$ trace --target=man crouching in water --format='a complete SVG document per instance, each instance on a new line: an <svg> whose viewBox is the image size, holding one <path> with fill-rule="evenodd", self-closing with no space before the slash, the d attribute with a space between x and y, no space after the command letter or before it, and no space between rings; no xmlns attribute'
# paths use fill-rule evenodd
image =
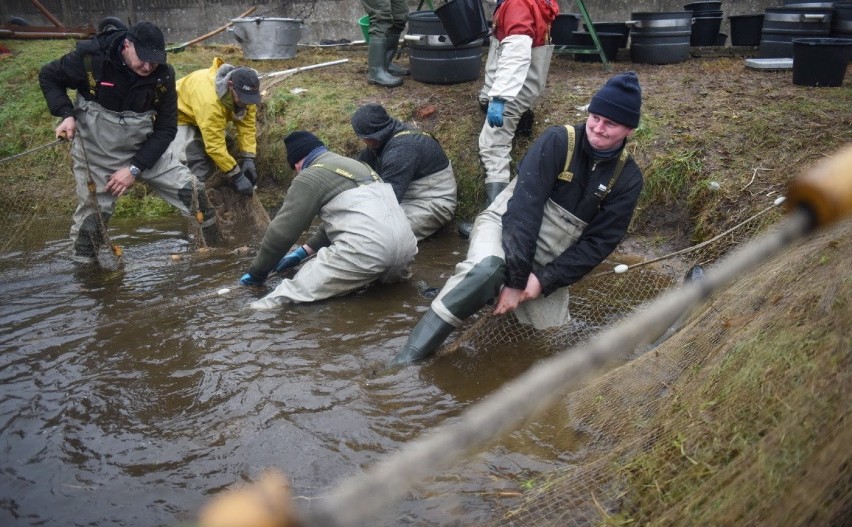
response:
<svg viewBox="0 0 852 527"><path fill-rule="evenodd" d="M316 257L305 263L293 278L283 280L271 293L250 305L256 309L273 309L287 303L311 302L349 293L376 281L391 283L410 278L409 268L417 252L417 241L391 187L364 163L330 152L316 136L306 131L296 131L284 138L288 163L297 173L278 212L266 231L259 252L239 283L250 286L261 286L271 271L280 273L297 265L316 252ZM302 245L285 254L318 216L322 220L321 228Z"/></svg>

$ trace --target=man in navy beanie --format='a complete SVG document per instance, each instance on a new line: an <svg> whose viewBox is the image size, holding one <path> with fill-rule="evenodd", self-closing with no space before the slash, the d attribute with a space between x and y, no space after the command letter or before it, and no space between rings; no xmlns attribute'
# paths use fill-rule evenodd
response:
<svg viewBox="0 0 852 527"><path fill-rule="evenodd" d="M496 299L495 316L514 312L522 323L535 323L541 304L546 301L548 311L562 314L561 324L568 320L568 287L581 279L612 253L627 231L643 185L642 173L624 145L640 121L642 93L638 78L632 71L612 76L592 98L586 123L550 127L535 141L519 164L516 177L475 220L466 259L456 266L455 274L448 280L395 359L400 365L431 356L455 328L489 302Z"/></svg>
<svg viewBox="0 0 852 527"><path fill-rule="evenodd" d="M364 163L331 152L321 140L308 131L300 130L291 133L283 139L288 165L297 172L278 212L267 229L258 252L248 270L240 279L241 285L262 286L271 272L282 274L300 265L294 277L282 280L274 290L249 306L256 310L272 310L285 304L312 302L346 294L375 282L390 283L405 280L410 277L410 267L417 252L417 242L390 184L383 182L377 173ZM302 244L292 248L309 229L317 216L322 224Z"/></svg>

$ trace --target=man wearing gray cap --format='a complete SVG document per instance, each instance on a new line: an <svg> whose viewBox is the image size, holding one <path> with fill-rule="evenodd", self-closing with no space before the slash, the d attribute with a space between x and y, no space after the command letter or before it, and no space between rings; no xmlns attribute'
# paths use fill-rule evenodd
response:
<svg viewBox="0 0 852 527"><path fill-rule="evenodd" d="M261 100L259 79L256 71L250 68L232 66L216 56L210 68L194 71L176 82L178 97L178 129L174 147L182 162L188 165L198 179L205 182L217 169L226 176L237 192L251 196L258 177L255 161L257 148L256 135L256 123L257 107ZM236 155L239 161L229 151L226 134L229 123L234 126L236 138Z"/></svg>
<svg viewBox="0 0 852 527"><path fill-rule="evenodd" d="M433 354L453 330L487 303L496 300L494 315L516 312L523 321L524 313L537 298L548 297L548 306L559 313L568 313L568 286L577 282L599 264L614 250L627 231L643 185L642 172L625 147L627 139L639 124L641 109L641 89L636 73L628 72L611 77L592 98L585 124L550 127L535 141L519 164L516 177L475 220L466 260L456 265L455 274L446 283L395 359L400 364L423 359Z"/></svg>
<svg viewBox="0 0 852 527"><path fill-rule="evenodd" d="M38 80L51 113L62 119L55 131L57 137L74 141L71 152L79 202L73 217L71 236L73 244L73 260L83 263L95 263L100 245L104 244L106 228L118 198L140 179L162 198L188 216L198 219L203 233L208 242L218 237L215 211L208 201L204 187L174 156L164 155L175 137L177 126L177 99L174 69L166 63L165 41L159 27L147 22L141 22L129 28L113 28L77 45L75 50L41 68ZM67 93L68 88L77 91L76 102L72 102ZM89 190L89 178L95 189Z"/></svg>

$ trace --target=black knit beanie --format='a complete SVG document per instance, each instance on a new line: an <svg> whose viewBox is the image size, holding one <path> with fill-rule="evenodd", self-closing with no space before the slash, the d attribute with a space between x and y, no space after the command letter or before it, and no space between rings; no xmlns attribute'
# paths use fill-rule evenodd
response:
<svg viewBox="0 0 852 527"><path fill-rule="evenodd" d="M381 132L393 124L394 119L390 117L382 105L374 103L369 103L357 109L351 118L351 122L354 132L361 138L365 138L381 140Z"/></svg>
<svg viewBox="0 0 852 527"><path fill-rule="evenodd" d="M600 115L630 128L637 128L640 120L642 92L636 73L629 71L610 78L598 92L593 96L588 108L588 112Z"/></svg>
<svg viewBox="0 0 852 527"><path fill-rule="evenodd" d="M323 142L311 133L306 131L294 131L288 135L283 139L287 153L287 161L291 168L295 168L295 164L309 155L312 151L318 147L325 146Z"/></svg>

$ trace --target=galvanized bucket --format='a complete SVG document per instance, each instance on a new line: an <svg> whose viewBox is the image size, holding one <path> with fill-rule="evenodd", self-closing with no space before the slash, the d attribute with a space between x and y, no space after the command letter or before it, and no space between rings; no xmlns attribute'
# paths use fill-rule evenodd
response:
<svg viewBox="0 0 852 527"><path fill-rule="evenodd" d="M246 58L253 59L285 59L292 58L296 55L297 45L305 28L302 20L287 18L256 17L238 18L230 21L234 24L227 29L240 45Z"/></svg>

